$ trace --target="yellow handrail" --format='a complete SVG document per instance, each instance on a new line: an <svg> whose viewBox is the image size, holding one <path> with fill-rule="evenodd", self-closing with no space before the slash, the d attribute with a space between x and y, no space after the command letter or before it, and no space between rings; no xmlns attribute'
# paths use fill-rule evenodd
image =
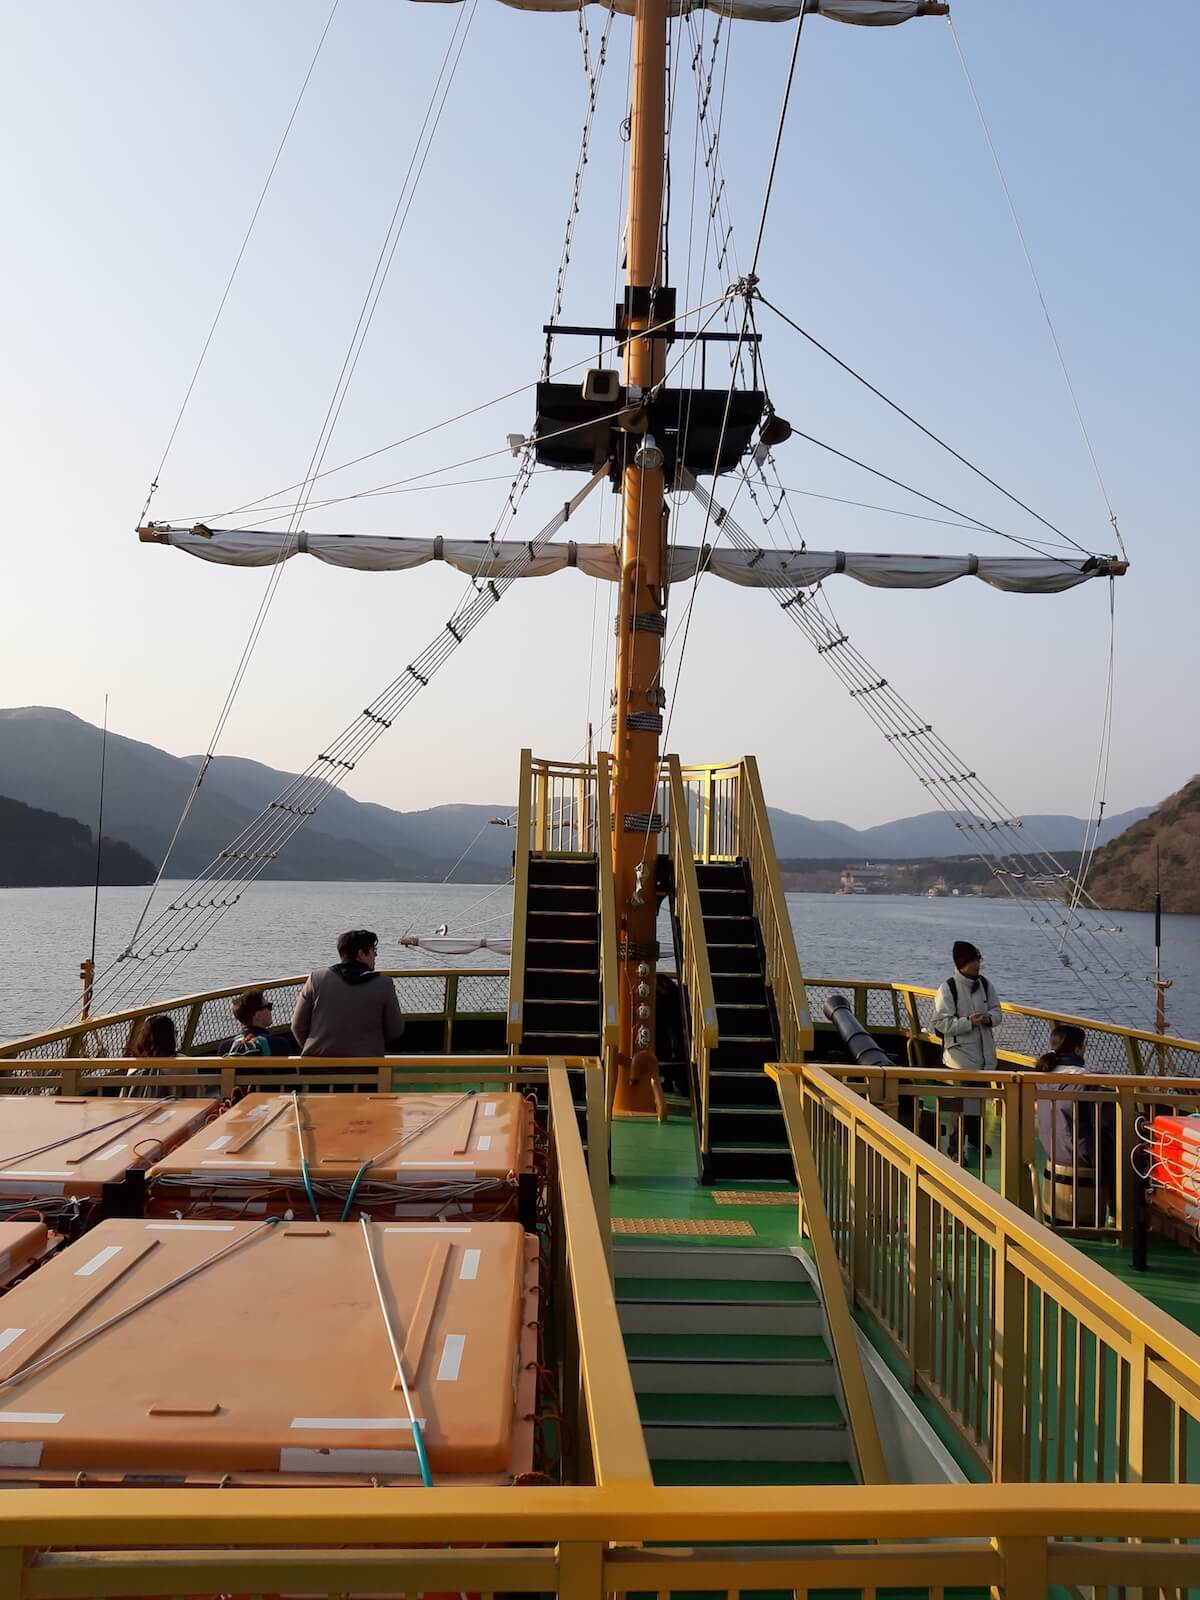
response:
<svg viewBox="0 0 1200 1600"><path fill-rule="evenodd" d="M821 1193L818 1176L796 1078L791 1070L772 1065L766 1069L777 1085L795 1168L802 1211L811 1245L846 1410L847 1421L861 1479L866 1484L886 1484L888 1478L879 1431L868 1388L857 1337L845 1293L841 1270Z"/></svg>
<svg viewBox="0 0 1200 1600"><path fill-rule="evenodd" d="M509 1000L506 1027L507 1042L514 1051L520 1047L524 1026L524 993L526 958L527 911L531 841L532 751L526 747L520 752L518 799L514 856L512 930L510 954Z"/></svg>
<svg viewBox="0 0 1200 1600"><path fill-rule="evenodd" d="M780 1033L780 1050L785 1061L798 1062L813 1048L813 1025L756 759L749 755L743 759L740 803L738 807L738 853L748 861L754 892L754 906L764 944L767 982L774 994Z"/></svg>
<svg viewBox="0 0 1200 1600"><path fill-rule="evenodd" d="M675 881L675 910L681 935L682 981L687 992L691 1025L691 1044L698 1072L700 1096L700 1149L706 1156L710 1149L709 1102L711 1053L719 1044L716 1004L702 914L699 888L688 820L687 802L678 757L668 755L667 762L671 824L670 845Z"/></svg>
<svg viewBox="0 0 1200 1600"><path fill-rule="evenodd" d="M1089 1049L1099 1046L1109 1063L1123 1062L1122 1070L1138 1073L1161 1071L1161 1064L1150 1068L1147 1063L1173 1059L1192 1062L1200 1072L1200 1041L1166 1035L1040 1007L1001 1001L1004 1017L997 1043L1000 1058L1028 1066L1046 1047L1049 1028L1059 1022L1082 1027L1089 1036ZM941 1046L940 1037L922 1023L918 1002L926 1002L930 1014L937 990L931 987L892 980L833 979L817 976L806 980L809 991L852 991L861 995L884 994L906 1002L909 1014L901 1020L898 1008L893 1008L893 1018L874 1024L886 1028L901 1027L913 1037ZM1026 1051L1012 1048L1012 1035L1019 1035L1021 1022L1045 1023L1045 1032L1037 1039L1028 1028L1021 1042L1030 1045ZM864 1013L861 1018L869 1027L872 1020Z"/></svg>
<svg viewBox="0 0 1200 1600"><path fill-rule="evenodd" d="M1200 1488L1180 1486L1167 1497L1153 1484L658 1487L624 1482L608 1485L407 1489L235 1488L11 1489L0 1500L0 1590L8 1600L106 1599L133 1594L543 1592L574 1600L602 1600L605 1595L782 1589L802 1600L831 1587L855 1597L895 1588L983 1590L1005 1600L1031 1600L1054 1587L1070 1593L1116 1585L1181 1593L1200 1585Z"/></svg>
<svg viewBox="0 0 1200 1600"><path fill-rule="evenodd" d="M610 758L606 752L598 752L596 760L596 782L597 792L596 821L599 895L602 1011L602 1036L604 1045L606 1080L610 1086L614 1084L615 1056L619 1040L618 929L612 839L612 814Z"/></svg>
<svg viewBox="0 0 1200 1600"><path fill-rule="evenodd" d="M303 973L274 978L245 980L239 983L178 996L82 1020L0 1043L0 1062L48 1053L61 1044L61 1054L70 1057L85 1056L87 1040L109 1029L125 1027L156 1013L186 1014L179 1032L180 1052L188 1055L204 1007L213 1002L230 999L252 988L269 993L289 989L300 990L309 975ZM408 1016L444 1015L452 984L457 988L457 980L473 978L506 979L508 975L504 967L447 968L448 967L377 968L384 975L403 985L433 979L444 985L444 1005L426 1013L400 1003ZM226 1034L232 1034L236 1025L230 1012L221 1019Z"/></svg>
<svg viewBox="0 0 1200 1600"><path fill-rule="evenodd" d="M852 1302L869 1312L907 1365L911 1384L936 1399L961 1439L999 1479L1093 1477L1178 1483L1187 1479L1186 1433L1200 1425L1200 1338L968 1174L821 1068L795 1067L807 1124L811 1131L822 1192Z"/></svg>

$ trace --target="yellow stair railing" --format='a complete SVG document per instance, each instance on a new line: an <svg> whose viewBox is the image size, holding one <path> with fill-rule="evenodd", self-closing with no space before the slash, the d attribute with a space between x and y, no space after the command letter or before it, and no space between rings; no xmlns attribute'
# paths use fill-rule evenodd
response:
<svg viewBox="0 0 1200 1600"><path fill-rule="evenodd" d="M524 1030L524 989L525 985L529 874L533 819L532 751L523 748L520 754L513 878L513 900L509 987L506 1027L507 1042L513 1051L519 1050Z"/></svg>
<svg viewBox="0 0 1200 1600"><path fill-rule="evenodd" d="M680 934L680 980L687 998L692 1054L697 1076L700 1151L707 1156L711 1147L709 1108L711 1055L720 1042L715 997L703 922L699 888L688 817L688 799L678 758L669 755L666 762L670 812L669 836L675 888L675 912Z"/></svg>
<svg viewBox="0 0 1200 1600"><path fill-rule="evenodd" d="M809 1131L825 1209L851 1303L867 1313L905 1366L910 1385L936 1402L961 1442L996 1480L1009 1482L1085 1480L1182 1484L1195 1477L1200 1439L1200 1338L939 1153L821 1067L790 1068Z"/></svg>
<svg viewBox="0 0 1200 1600"><path fill-rule="evenodd" d="M801 1062L813 1048L813 1024L756 759L748 755L741 763L741 792L737 809L737 851L749 866L754 895L754 907L764 946L767 983L774 996L780 1035L780 1049L783 1060Z"/></svg>
<svg viewBox="0 0 1200 1600"><path fill-rule="evenodd" d="M608 1104L612 1101L616 1085L616 1060L619 1038L619 972L618 953L619 931L617 916L612 834L611 763L608 753L598 752L596 760L596 843L597 849L600 923L601 1003L603 1058Z"/></svg>

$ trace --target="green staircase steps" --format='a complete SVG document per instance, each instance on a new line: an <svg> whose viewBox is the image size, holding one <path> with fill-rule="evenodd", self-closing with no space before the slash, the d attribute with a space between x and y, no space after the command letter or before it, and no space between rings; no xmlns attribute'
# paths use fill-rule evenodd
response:
<svg viewBox="0 0 1200 1600"><path fill-rule="evenodd" d="M771 1180L794 1181L794 1170L775 1086L762 1070L765 1062L778 1058L778 1031L766 984L764 956L747 863L739 862L699 864L697 872L702 920L713 981L720 1041L710 1060L709 1094L710 1148L703 1160L703 1179L711 1183L756 1183Z"/></svg>
<svg viewBox="0 0 1200 1600"><path fill-rule="evenodd" d="M599 1056L601 1045L601 983L599 941L598 861L595 856L534 856L530 859L526 913L526 957L522 1054L558 1056ZM572 1090L581 1132L586 1141L586 1112L583 1075L572 1073Z"/></svg>
<svg viewBox="0 0 1200 1600"><path fill-rule="evenodd" d="M788 1250L722 1250L714 1247L637 1244L618 1244L614 1252L616 1303L656 1483L671 1484L839 1484L855 1482L850 1443L819 1297L801 1263Z"/></svg>

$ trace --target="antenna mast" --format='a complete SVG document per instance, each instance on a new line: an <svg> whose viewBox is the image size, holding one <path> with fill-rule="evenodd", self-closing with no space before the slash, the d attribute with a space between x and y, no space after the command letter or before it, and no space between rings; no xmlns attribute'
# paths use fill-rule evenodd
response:
<svg viewBox="0 0 1200 1600"><path fill-rule="evenodd" d="M98 915L98 903L101 879L103 811L105 786L108 698L106 693L104 703L97 823L96 830L96 856L90 955L80 966L82 989L80 1020L85 1022L89 1018L94 980Z"/></svg>

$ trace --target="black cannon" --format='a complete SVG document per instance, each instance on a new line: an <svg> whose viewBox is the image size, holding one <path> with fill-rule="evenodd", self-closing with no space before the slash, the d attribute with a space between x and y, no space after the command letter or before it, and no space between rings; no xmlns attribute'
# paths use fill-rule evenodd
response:
<svg viewBox="0 0 1200 1600"><path fill-rule="evenodd" d="M823 1008L826 1018L835 1025L854 1062L859 1065L885 1067L894 1065L893 1059L862 1026L854 1014L851 1003L844 995L834 993L826 1001Z"/></svg>

